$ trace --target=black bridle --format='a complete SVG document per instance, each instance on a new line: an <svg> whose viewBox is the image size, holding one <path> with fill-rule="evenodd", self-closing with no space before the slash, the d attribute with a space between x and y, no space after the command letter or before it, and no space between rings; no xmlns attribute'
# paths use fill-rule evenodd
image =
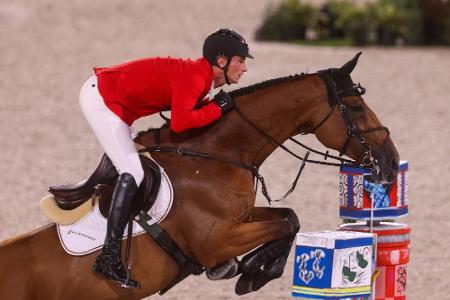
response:
<svg viewBox="0 0 450 300"><path fill-rule="evenodd" d="M379 152L379 158L384 154L385 146L390 133L387 127L381 126L364 130L359 130L353 123L349 109L342 100L343 97L354 96L362 96L365 92L365 88L360 85L360 83L354 84L351 80L348 74L346 80L347 85L339 89L335 79L334 74L336 69L330 69L318 72L319 77L323 80L326 85L328 93L328 99L331 107L329 111L321 121L314 127L310 130L300 134L304 135L313 133L326 123L333 113L337 106L345 123L347 128L347 138L343 145L339 151L339 156L330 155L328 151L322 152L309 147L292 137L288 139L307 150L306 156L301 157L279 142L248 119L242 111L237 106L235 109L239 116L252 127L276 146L282 149L298 159L303 161L298 173L290 189L282 198L274 200L269 197L262 175L257 174L262 178L258 178L262 184L262 192L269 202L274 201L282 201L295 189L296 185L306 163L310 163L334 166L340 166L344 164L347 166L362 167L378 174L381 170L378 164L379 160L372 155L372 146L368 144L365 135L379 130L386 130L386 136L382 146ZM342 158L349 146L350 142L353 138L357 139L364 149L363 156L360 164L355 161ZM310 151L323 156L325 161L329 158L339 161L338 163L324 161L310 160L308 158Z"/></svg>
<svg viewBox="0 0 450 300"><path fill-rule="evenodd" d="M380 168L378 164L379 160L384 154L386 144L389 137L390 133L387 127L381 126L364 130L359 130L352 121L351 114L347 105L342 100L343 97L352 96L361 96L365 93L366 89L359 84L361 83L354 84L351 80L350 76L348 74L342 81L343 85L348 85L338 89L339 83L339 76L336 80L336 69L330 69L318 72L319 77L323 80L327 88L329 101L331 108L329 112L325 117L310 133L315 131L326 122L337 106L345 123L347 128L347 138L339 152L340 157L345 154L352 139L356 138L364 150L360 165L365 168L369 169L373 172L380 173ZM386 136L380 149L378 158L375 158L372 153L372 146L368 144L365 135L379 130L383 130L386 132Z"/></svg>
<svg viewBox="0 0 450 300"><path fill-rule="evenodd" d="M305 135L313 133L321 127L332 115L337 106L345 123L347 128L347 136L346 140L339 151L339 156L330 155L328 151L324 153L309 147L290 136L289 140L313 153L323 156L325 161L329 158L339 161L339 163L311 160L304 160L309 163L321 164L333 166L340 166L344 164L357 167L363 167L372 170L379 170L378 163L378 159L374 158L372 152L372 146L368 144L364 134L370 133L380 130L385 130L387 134L380 151L380 156L383 155L385 146L390 133L387 127L383 126L368 129L363 131L358 129L352 121L349 109L342 101L342 97L353 96L362 96L365 92L365 88L360 85L360 83L355 84L351 81L351 85L338 90L338 86L334 78L335 69L329 69L318 72L319 76L324 82L327 88L330 106L330 109L323 119L314 127L300 135ZM303 160L304 159L293 152L257 126L244 115L240 109L236 106L236 110L239 116L263 136L274 144L298 159ZM363 157L360 164L353 160L345 159L341 157L346 153L352 138L357 138L364 149Z"/></svg>

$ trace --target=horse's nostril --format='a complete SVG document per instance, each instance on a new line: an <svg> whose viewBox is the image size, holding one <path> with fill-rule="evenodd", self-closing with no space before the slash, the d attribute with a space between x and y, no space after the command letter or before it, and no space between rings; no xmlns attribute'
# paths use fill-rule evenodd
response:
<svg viewBox="0 0 450 300"><path fill-rule="evenodd" d="M391 164L392 164L391 167L392 165L392 170L397 170L398 166L398 163L396 159L394 159L396 158L392 159Z"/></svg>
<svg viewBox="0 0 450 300"><path fill-rule="evenodd" d="M388 183L392 183L394 181L394 177L393 172L389 172L386 176L386 180Z"/></svg>

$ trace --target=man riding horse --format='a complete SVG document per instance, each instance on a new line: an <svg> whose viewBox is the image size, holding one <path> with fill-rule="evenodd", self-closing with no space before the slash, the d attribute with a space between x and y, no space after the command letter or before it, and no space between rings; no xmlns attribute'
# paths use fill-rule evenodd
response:
<svg viewBox="0 0 450 300"><path fill-rule="evenodd" d="M213 99L212 90L225 84L238 83L242 75L247 71L246 58L253 58L244 38L234 30L221 29L206 37L203 47L203 57L195 60L157 57L141 59L106 68L94 68L95 74L86 81L80 92L80 102L82 111L103 149L111 160L119 174L113 193L107 225L107 232L102 252L96 259L92 270L121 284L139 287L139 282L127 278L127 273L121 261L121 243L125 227L129 219L132 208L132 202L144 177L144 172L133 141L133 131L131 125L136 119L166 110L171 108L171 130L177 133L193 128L203 127L215 121L235 106L232 98L222 91Z"/></svg>

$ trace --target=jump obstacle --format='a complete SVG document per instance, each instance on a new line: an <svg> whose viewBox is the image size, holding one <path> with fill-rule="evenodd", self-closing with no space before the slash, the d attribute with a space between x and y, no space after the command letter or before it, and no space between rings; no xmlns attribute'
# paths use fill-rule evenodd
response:
<svg viewBox="0 0 450 300"><path fill-rule="evenodd" d="M392 220L408 215L408 161L400 161L398 176L392 184L380 184L370 181L370 171L365 169L346 166L341 166L339 177L339 217L345 221L334 231L325 231L302 233L297 233L294 266L294 274L292 290L292 295L301 299L336 299L361 300L366 299L385 300L406 300L407 265L409 261L410 241L410 227L405 224L397 223Z"/></svg>

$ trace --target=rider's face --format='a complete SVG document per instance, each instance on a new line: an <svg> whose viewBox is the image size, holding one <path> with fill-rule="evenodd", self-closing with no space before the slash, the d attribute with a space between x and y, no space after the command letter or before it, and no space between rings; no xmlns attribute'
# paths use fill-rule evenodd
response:
<svg viewBox="0 0 450 300"><path fill-rule="evenodd" d="M233 56L229 65L228 69L228 73L227 73L230 83L238 83L240 79L247 70L246 63L246 59L245 57L237 56Z"/></svg>

